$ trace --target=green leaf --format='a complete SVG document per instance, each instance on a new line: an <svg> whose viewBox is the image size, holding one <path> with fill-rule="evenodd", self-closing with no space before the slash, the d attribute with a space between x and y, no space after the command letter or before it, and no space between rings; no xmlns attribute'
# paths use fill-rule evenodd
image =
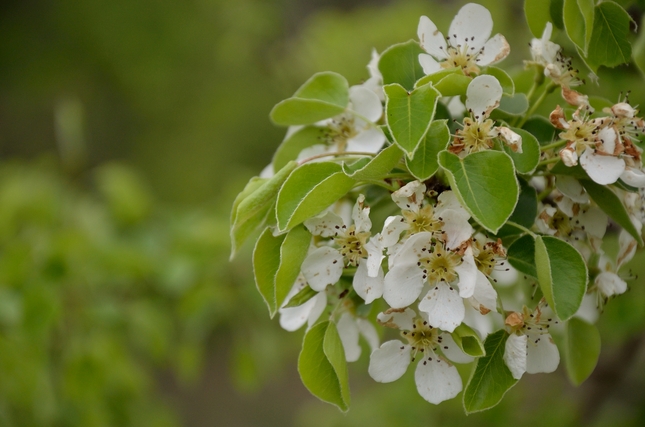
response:
<svg viewBox="0 0 645 427"><path fill-rule="evenodd" d="M599 358L601 346L601 339L597 328L593 325L574 317L568 321L567 328L565 350L565 360L568 376L573 385L578 386L588 378L594 370Z"/></svg>
<svg viewBox="0 0 645 427"><path fill-rule="evenodd" d="M373 158L365 158L360 161L350 165L344 164L343 169L346 175L358 181L367 180L381 180L387 174L397 165L403 154L399 147L395 145L391 145L380 152Z"/></svg>
<svg viewBox="0 0 645 427"><path fill-rule="evenodd" d="M534 187L528 184L525 180L520 178L519 180L520 186L520 193L518 201L514 211L509 220L522 226L529 229L533 226L537 213L537 208L538 204L537 199L537 193ZM525 231L508 223L501 228L497 234L498 237L503 237L525 233ZM531 242L531 246L533 246L533 242Z"/></svg>
<svg viewBox="0 0 645 427"><path fill-rule="evenodd" d="M467 90L468 86L472 80L470 77L460 74L449 74L440 80L434 85L435 89L439 91L442 96L460 96L465 95Z"/></svg>
<svg viewBox="0 0 645 427"><path fill-rule="evenodd" d="M551 0L549 8L550 12L551 19L550 20L556 28L560 29L564 29L563 14L563 6L564 0Z"/></svg>
<svg viewBox="0 0 645 427"><path fill-rule="evenodd" d="M269 213L274 205L276 196L280 188L290 174L297 166L297 162L289 162L270 179L264 181L258 186L259 180L256 180L249 184L238 197L245 195L243 199L235 201L231 218L231 228L230 232L231 242L231 258L252 233L263 225Z"/></svg>
<svg viewBox="0 0 645 427"><path fill-rule="evenodd" d="M549 172L555 175L564 175L571 176L578 179L585 179L589 180L589 177L580 164L570 167L565 165L562 161L558 161Z"/></svg>
<svg viewBox="0 0 645 427"><path fill-rule="evenodd" d="M457 327L451 335L458 347L466 354L473 357L483 357L486 353L485 348L478 335L472 328L463 323Z"/></svg>
<svg viewBox="0 0 645 427"><path fill-rule="evenodd" d="M272 162L275 170L279 170L291 160L296 160L302 150L311 146L325 143L324 136L329 129L315 126L305 126L285 138L274 154Z"/></svg>
<svg viewBox="0 0 645 427"><path fill-rule="evenodd" d="M516 128L510 128L522 137L522 153L513 152L509 146L503 143L502 144L504 150L512 159L518 173L525 174L530 174L534 172L540 160L540 146L536 138L530 133L522 129Z"/></svg>
<svg viewBox="0 0 645 427"><path fill-rule="evenodd" d="M586 52L586 46L588 42L586 40L586 23L581 10L578 4L578 0L564 0L563 15L563 19L566 32L570 40L580 49L584 52ZM593 0L592 1L592 13L590 25L593 25Z"/></svg>
<svg viewBox="0 0 645 427"><path fill-rule="evenodd" d="M645 75L645 31L640 30L637 38L634 42L633 48L633 52L632 52L635 65L638 67L642 75ZM641 19L640 28L642 29L645 24L645 16Z"/></svg>
<svg viewBox="0 0 645 427"><path fill-rule="evenodd" d="M326 162L307 163L294 170L285 181L278 194L276 205L277 227L280 232L286 231L321 212L346 194L355 184L355 180L343 174L342 168L339 164Z"/></svg>
<svg viewBox="0 0 645 427"><path fill-rule="evenodd" d="M335 405L343 412L348 410L350 401L348 377L344 351L335 324L327 321L313 326L305 335L301 352L298 359L298 369L302 382L313 395L324 401Z"/></svg>
<svg viewBox="0 0 645 427"><path fill-rule="evenodd" d="M413 176L421 181L425 181L435 174L439 167L437 157L440 152L446 149L450 141L450 132L447 124L447 120L438 120L432 122L430 127L424 138L414 154L413 159L405 158L406 164Z"/></svg>
<svg viewBox="0 0 645 427"><path fill-rule="evenodd" d="M512 161L506 153L495 151L484 151L471 154L462 159L446 150L439 154L439 164L446 172L452 189L462 204L470 213L473 218L487 230L496 233L507 220L513 212L519 196L519 188Z"/></svg>
<svg viewBox="0 0 645 427"><path fill-rule="evenodd" d="M442 69L432 74L426 75L418 80L415 84L415 88L422 86L428 83L435 85L440 81L448 76L457 75L464 76L463 71L461 67L452 67L454 68Z"/></svg>
<svg viewBox="0 0 645 427"><path fill-rule="evenodd" d="M400 85L409 90L413 90L417 80L425 75L418 59L418 55L425 52L415 40L410 40L407 42L393 45L384 51L381 55L378 65L378 67L383 77L383 81L384 85L395 83Z"/></svg>
<svg viewBox="0 0 645 427"><path fill-rule="evenodd" d="M585 42L583 50L586 55L593 32L593 26L595 15L594 0L577 0L578 6L583 17L585 25Z"/></svg>
<svg viewBox="0 0 645 427"><path fill-rule="evenodd" d="M436 104L440 94L431 84L421 86L409 92L397 83L384 86L386 97L386 113L387 125L396 144L403 149L410 159L426 134L433 118Z"/></svg>
<svg viewBox="0 0 645 427"><path fill-rule="evenodd" d="M537 272L535 264L535 243L532 236L527 234L514 241L507 250L507 259L511 265L519 271L529 276L537 278Z"/></svg>
<svg viewBox="0 0 645 427"><path fill-rule="evenodd" d="M553 143L555 138L556 129L550 122L547 118L540 116L534 116L529 119L526 122L523 126L523 129L529 132L539 141L540 145L547 145Z"/></svg>
<svg viewBox="0 0 645 427"><path fill-rule="evenodd" d="M297 307L304 304L319 293L308 286L305 286L304 288L291 298L290 298L288 303L283 307L286 308Z"/></svg>
<svg viewBox="0 0 645 427"><path fill-rule="evenodd" d="M314 75L301 86L292 97L280 102L272 109L270 116L274 123L281 125L298 125L311 124L344 112L349 102L349 87L346 79L339 74L332 72L321 72Z"/></svg>
<svg viewBox="0 0 645 427"><path fill-rule="evenodd" d="M589 44L588 55L586 59L587 64L595 71L601 66L614 67L621 64L629 62L631 57L631 46L628 40L629 27L631 19L625 10L617 4L610 1L599 3L595 8L595 12L593 30Z"/></svg>
<svg viewBox="0 0 645 427"><path fill-rule="evenodd" d="M639 245L643 245L643 240L641 235L632 222L622 201L609 187L598 184L591 180L587 179L581 179L579 180L593 201L611 218L626 231L635 238Z"/></svg>
<svg viewBox="0 0 645 427"><path fill-rule="evenodd" d="M524 7L525 16L530 30L534 37L541 38L547 22L552 21L550 10L550 6L551 0L525 0Z"/></svg>
<svg viewBox="0 0 645 427"><path fill-rule="evenodd" d="M567 320L575 314L581 303L587 287L588 273L586 264L582 256L573 246L558 238L550 236L538 236L535 240L535 260L538 280L542 291L547 301L560 320Z"/></svg>
<svg viewBox="0 0 645 427"><path fill-rule="evenodd" d="M493 112L501 112L511 116L518 116L524 114L527 110L529 106L528 99L524 93L519 92L511 97L507 96L503 96L500 101L500 105Z"/></svg>
<svg viewBox="0 0 645 427"><path fill-rule="evenodd" d="M499 68L492 66L486 68L485 73L496 77L500 84L503 90L503 94L510 97L514 96L515 92L515 85L512 79L507 72Z"/></svg>
<svg viewBox="0 0 645 427"><path fill-rule="evenodd" d="M294 228L284 235L274 236L268 227L258 240L253 255L253 262L256 284L268 307L272 318L275 314L278 308L282 306L287 295L293 286L298 276L309 246L311 242L311 235L304 226Z"/></svg>
<svg viewBox="0 0 645 427"><path fill-rule="evenodd" d="M496 406L507 392L517 383L503 360L505 345L508 335L503 329L487 336L484 345L486 355L478 359L472 375L467 384L463 394L463 404L466 414L482 411Z"/></svg>

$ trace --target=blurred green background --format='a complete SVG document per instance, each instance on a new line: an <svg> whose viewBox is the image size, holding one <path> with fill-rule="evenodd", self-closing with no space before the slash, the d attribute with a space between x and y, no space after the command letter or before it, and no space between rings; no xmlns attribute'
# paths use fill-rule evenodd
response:
<svg viewBox="0 0 645 427"><path fill-rule="evenodd" d="M229 263L228 218L231 202L247 180L268 164L285 131L272 126L267 115L274 104L292 94L312 73L325 70L339 71L353 84L368 78L366 67L372 47L380 51L392 44L414 38L420 14L429 15L443 31L464 1L220 0L159 1L145 0L7 0L0 7L0 426L277 426L506 425L610 425L638 426L645 425L645 287L641 279L632 282L631 293L612 302L600 323L604 346L599 369L578 390L569 385L561 367L556 374L525 377L495 410L465 418L458 399L435 408L417 396L411 372L395 384L376 384L366 375L367 352L350 368L353 404L347 416L311 397L297 378L296 360L302 333L287 333L271 320L251 279L249 247ZM530 37L519 0L482 1L493 13L496 32L504 32L513 50L502 66L521 74ZM632 89L631 103L645 105L643 78L634 67L601 72L601 86L588 85L587 91L616 100L620 91ZM629 9L638 23L643 10L636 4Z"/></svg>

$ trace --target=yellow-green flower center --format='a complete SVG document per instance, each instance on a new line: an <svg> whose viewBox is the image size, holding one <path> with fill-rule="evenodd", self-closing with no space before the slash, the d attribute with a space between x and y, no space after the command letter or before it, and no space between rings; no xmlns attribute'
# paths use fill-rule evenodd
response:
<svg viewBox="0 0 645 427"><path fill-rule="evenodd" d="M497 135L493 132L494 122L490 119L480 122L469 117L463 119L463 128L457 132L457 136L453 142L453 146L461 149L458 151L466 151L468 154L485 150L492 148L494 144L494 139Z"/></svg>
<svg viewBox="0 0 645 427"><path fill-rule="evenodd" d="M480 70L476 63L477 53L469 53L469 48L467 44L455 47L453 46L449 46L446 51L448 57L447 60L441 63L442 68L446 69L451 68L458 67L462 69L465 75L475 74L479 74Z"/></svg>
<svg viewBox="0 0 645 427"><path fill-rule="evenodd" d="M420 211L416 212L403 210L402 213L409 228L410 233L413 234L421 232L426 232L437 233L441 232L443 225L444 225L442 221L433 217L433 208L430 204L418 210Z"/></svg>
<svg viewBox="0 0 645 427"><path fill-rule="evenodd" d="M419 266L422 267L425 277L431 285L440 282L450 283L457 279L458 275L454 269L461 263L462 259L457 253L444 249L442 244L439 241L434 247L434 251L430 253L419 261Z"/></svg>
<svg viewBox="0 0 645 427"><path fill-rule="evenodd" d="M411 331L403 331L401 334L409 343L412 349L413 360L418 352L425 353L433 352L442 343L442 337L439 335L440 331L436 328L432 328L427 321L422 321L421 319L417 319L414 323Z"/></svg>
<svg viewBox="0 0 645 427"><path fill-rule="evenodd" d="M370 235L370 232L356 232L354 224L349 227L345 232L346 233L337 235L334 239L335 243L340 246L339 252L347 259L349 264L354 266L358 266L359 260L368 256L367 252L364 247Z"/></svg>
<svg viewBox="0 0 645 427"><path fill-rule="evenodd" d="M342 114L332 119L328 125L329 130L326 135L329 144L337 144L339 152L345 151L347 146L347 141L357 135L354 116L347 114Z"/></svg>

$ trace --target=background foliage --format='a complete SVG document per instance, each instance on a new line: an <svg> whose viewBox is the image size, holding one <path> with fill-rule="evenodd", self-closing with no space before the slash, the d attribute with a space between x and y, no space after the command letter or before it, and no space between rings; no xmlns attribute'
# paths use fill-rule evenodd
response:
<svg viewBox="0 0 645 427"><path fill-rule="evenodd" d="M448 22L464 2L251 0L171 2L105 0L47 2L32 0L4 2L0 16L0 269L0 426L250 425L338 426L412 424L448 425L463 417L458 401L431 408L415 393L410 372L400 382L376 385L367 375L350 379L354 405L347 416L309 396L294 372L301 333L289 334L270 321L250 275L250 248L229 264L228 215L234 195L264 166L284 135L267 118L272 105L292 94L314 71L337 71L354 84L366 78L370 51L415 37L419 15L431 13L435 22ZM645 286L640 278L628 293L611 304L599 323L604 347L599 368L579 389L572 389L564 374L526 377L496 409L468 417L463 424L484 425L517 422L527 425L642 425L645 418L645 318ZM506 34L513 50L504 65L513 64L520 73L530 37L519 1L481 1L492 12L496 31ZM586 88L613 100L627 86L633 104L645 105L645 86L636 66L599 71L601 86ZM644 9L642 2L621 1L639 23ZM576 50L561 36L554 39L571 54ZM643 263L635 259L634 272L645 278ZM366 353L358 363L366 365Z"/></svg>

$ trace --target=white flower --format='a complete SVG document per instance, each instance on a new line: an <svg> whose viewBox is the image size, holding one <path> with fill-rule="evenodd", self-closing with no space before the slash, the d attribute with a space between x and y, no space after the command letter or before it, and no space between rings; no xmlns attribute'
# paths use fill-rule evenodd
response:
<svg viewBox="0 0 645 427"><path fill-rule="evenodd" d="M571 59L563 56L561 47L557 44L550 41L552 33L552 24L547 22L541 39L534 38L530 43L530 47L533 60L532 62L541 65L544 69L544 75L550 78L557 84L570 90L567 92L563 92L563 97L573 105L589 105L586 97L568 88L584 83L577 77L578 71L572 67Z"/></svg>
<svg viewBox="0 0 645 427"><path fill-rule="evenodd" d="M379 315L379 322L387 326L401 329L403 337L408 341L404 344L401 340L389 340L371 353L368 371L371 377L377 381L385 383L395 381L403 375L412 361L419 359L415 372L415 381L419 394L430 403L438 404L446 400L454 398L462 389L462 381L457 369L444 357L448 357L456 361L466 363L473 360L459 349L450 335L430 326L428 321L417 317L412 309L404 310L389 310ZM439 349L444 354L438 353Z"/></svg>
<svg viewBox="0 0 645 427"><path fill-rule="evenodd" d="M307 285L306 279L300 274L286 298L282 306L279 310L280 318L279 322L282 328L288 331L294 331L300 329L306 322L309 326L313 325L323 312L327 304L327 299L326 292L319 292L314 296L299 306L293 307L285 307L295 295L304 289Z"/></svg>
<svg viewBox="0 0 645 427"><path fill-rule="evenodd" d="M326 144L317 144L304 149L298 156L298 160L304 159L325 153L344 152L361 152L378 153L387 139L379 127L375 124L381 117L383 113L383 107L378 95L365 85L350 86L349 93L349 104L346 111L336 116L318 123L317 125L328 127L325 134Z"/></svg>
<svg viewBox="0 0 645 427"><path fill-rule="evenodd" d="M489 39L494 25L489 11L481 5L470 3L461 8L450 25L448 37L439 32L435 24L426 16L421 16L418 28L418 35L421 46L428 54L419 54L419 61L426 74L432 74L444 68L460 67L465 75L478 74L481 66L491 65L504 59L510 53L510 46L502 35L498 34Z"/></svg>
<svg viewBox="0 0 645 427"><path fill-rule="evenodd" d="M522 137L507 127L496 127L494 121L488 118L492 111L499 106L503 92L501 85L495 77L488 75L480 75L471 81L467 89L466 107L471 116L463 118L463 129L458 130L450 148L451 152L468 154L493 148L495 139L499 138L507 144L515 152L522 153Z"/></svg>
<svg viewBox="0 0 645 427"><path fill-rule="evenodd" d="M379 266L374 277L368 275L367 265L363 260L368 257L368 251L367 240L370 236L370 230L372 225L369 215L370 208L364 205L365 196L360 194L352 210L353 225L348 225L337 215L330 211L326 211L323 215L306 220L304 224L313 235L332 239L334 246L323 246L313 249L305 259L301 268L303 275L313 290L321 291L331 284L335 284L340 278L346 265L357 267L353 282L354 289L368 304L382 295L383 283L383 273Z"/></svg>
<svg viewBox="0 0 645 427"><path fill-rule="evenodd" d="M367 88L374 92L382 102L385 100L385 95L383 89L383 77L378 67L378 63L380 59L380 56L376 50L377 49L372 49L371 59L367 66L370 76L362 85L362 86Z"/></svg>
<svg viewBox="0 0 645 427"><path fill-rule="evenodd" d="M358 360L361 354L362 350L359 344L359 336L362 335L365 339L373 352L379 345L379 340L377 332L373 324L367 320L356 316L345 310L340 317L336 324L337 329L344 349L347 362L353 362Z"/></svg>
<svg viewBox="0 0 645 427"><path fill-rule="evenodd" d="M560 360L559 352L549 332L549 327L557 322L542 299L533 312L524 306L522 313L514 312L509 315L504 323L511 328L511 333L505 344L504 360L515 379L520 379L525 372L532 374L537 373L549 373L556 370Z"/></svg>

